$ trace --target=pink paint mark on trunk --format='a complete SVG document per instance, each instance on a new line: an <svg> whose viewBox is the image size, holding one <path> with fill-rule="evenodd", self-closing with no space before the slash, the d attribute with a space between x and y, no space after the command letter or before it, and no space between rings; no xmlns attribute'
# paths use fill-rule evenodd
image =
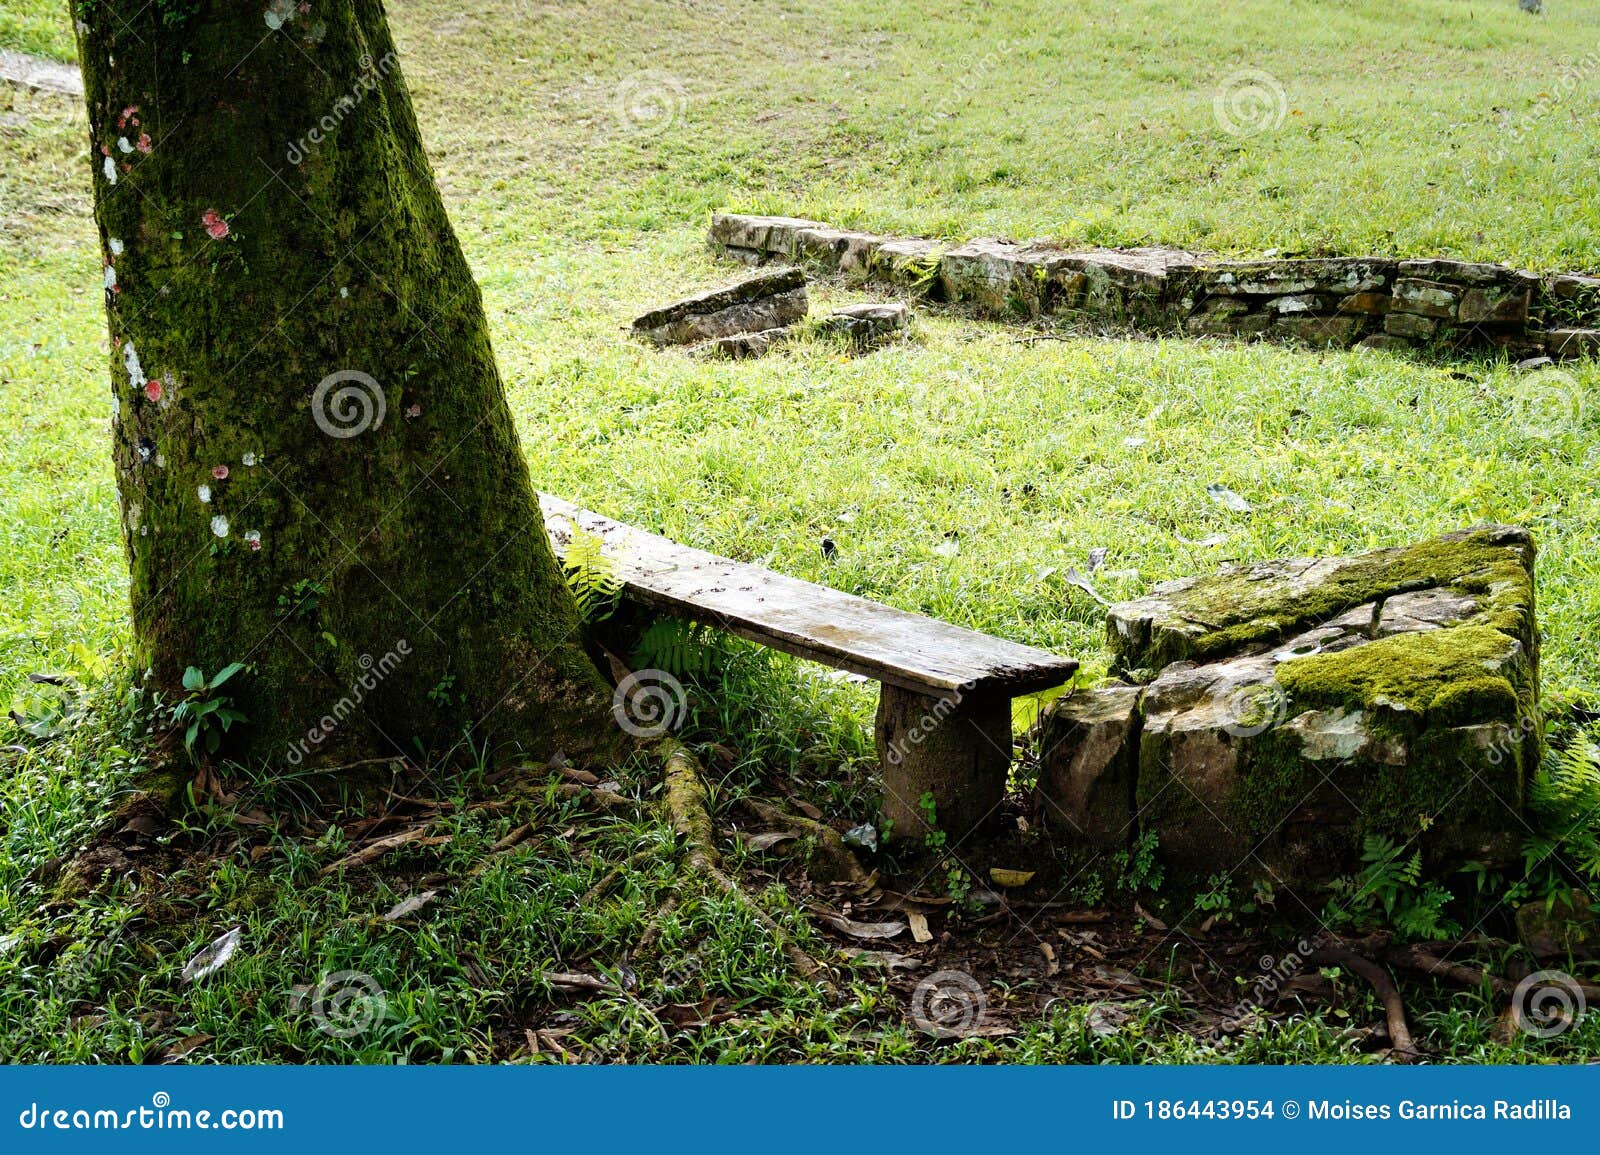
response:
<svg viewBox="0 0 1600 1155"><path fill-rule="evenodd" d="M163 387L160 380L153 379L146 382L144 390L145 394L148 400L152 402L159 402L163 394Z"/></svg>
<svg viewBox="0 0 1600 1155"><path fill-rule="evenodd" d="M212 476L218 480L225 480L229 475L229 467L224 464L219 464L212 469Z"/></svg>

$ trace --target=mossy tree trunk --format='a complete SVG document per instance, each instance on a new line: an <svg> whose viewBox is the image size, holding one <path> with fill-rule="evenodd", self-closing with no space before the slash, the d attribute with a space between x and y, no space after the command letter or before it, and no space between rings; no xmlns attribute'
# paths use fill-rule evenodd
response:
<svg viewBox="0 0 1600 1155"><path fill-rule="evenodd" d="M184 668L251 664L228 688L251 721L237 732L241 757L307 765L385 747L437 749L473 727L475 743L518 744L531 755L615 747L604 684L581 650L575 609L550 550L492 353L479 295L440 201L380 0L76 0L74 13L88 105L96 215L103 250L111 346L113 441L140 663L164 691L176 692Z"/></svg>

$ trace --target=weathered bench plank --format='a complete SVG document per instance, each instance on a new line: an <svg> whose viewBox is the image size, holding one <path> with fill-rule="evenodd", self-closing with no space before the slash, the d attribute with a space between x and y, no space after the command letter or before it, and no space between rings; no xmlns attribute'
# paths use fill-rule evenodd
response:
<svg viewBox="0 0 1600 1155"><path fill-rule="evenodd" d="M1078 667L1074 660L692 548L582 509L557 497L540 495L547 528L558 555L570 539L569 523L600 537L630 598L718 627L788 653L928 696L958 691L964 695L1012 697L1062 685Z"/></svg>
<svg viewBox="0 0 1600 1155"><path fill-rule="evenodd" d="M564 556L574 526L598 538L628 598L671 614L684 616L800 657L853 672L882 683L875 732L884 795L880 817L898 833L916 838L928 833L924 795L934 796L939 830L959 839L986 824L1003 800L1012 753L1010 698L1064 684L1078 667L1073 660L685 546L583 509L556 497L540 495L547 528L557 553Z"/></svg>

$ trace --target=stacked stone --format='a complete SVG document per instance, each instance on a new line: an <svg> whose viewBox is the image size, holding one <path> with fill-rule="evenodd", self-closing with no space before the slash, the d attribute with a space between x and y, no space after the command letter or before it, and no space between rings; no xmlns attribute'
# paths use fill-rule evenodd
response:
<svg viewBox="0 0 1600 1155"><path fill-rule="evenodd" d="M1378 331L1390 306L1390 289L1395 277L1396 262L1375 258L1331 258L1269 261L1207 263L1193 278L1193 294L1183 302L1185 332L1195 336L1214 335L1275 338L1319 345L1350 346Z"/></svg>
<svg viewBox="0 0 1600 1155"><path fill-rule="evenodd" d="M635 319L632 327L634 335L656 345L685 344L710 341L786 328L804 318L809 304L804 271L794 266L756 274L734 285L697 294L650 311Z"/></svg>
<svg viewBox="0 0 1600 1155"><path fill-rule="evenodd" d="M1455 344L1490 344L1502 346L1515 353L1535 352L1539 341L1529 335L1529 322L1540 279L1534 274L1500 265L1443 260L1415 260L1400 262L1384 327L1386 335L1414 342L1427 342L1439 339Z"/></svg>
<svg viewBox="0 0 1600 1155"><path fill-rule="evenodd" d="M1600 278L1564 274L1545 277L1499 265L1434 259L1401 261L1379 257L1221 261L1180 250L1157 248L1072 250L985 237L945 250L931 240L883 237L800 218L717 213L711 218L711 244L748 263L787 262L891 283L913 294L965 304L992 315L1032 318L1055 313L1081 322L1152 333L1282 340L1324 346L1408 349L1434 345L1501 349L1520 356L1544 352L1555 358L1600 354Z"/></svg>
<svg viewBox="0 0 1600 1155"><path fill-rule="evenodd" d="M1558 358L1600 357L1600 277L1573 275L1558 275L1545 278L1536 299L1536 317L1543 327L1541 343L1550 356Z"/></svg>
<svg viewBox="0 0 1600 1155"><path fill-rule="evenodd" d="M790 264L757 272L736 284L699 293L648 311L633 321L633 335L656 346L689 345L694 356L740 360L765 355L797 335L810 307L805 274L800 267ZM904 302L869 303L837 309L816 321L815 332L846 337L857 349L870 349L907 334L911 315ZM729 238L761 245L780 245L793 254L795 240L805 231L813 247L805 251L814 262L824 250L836 267L854 267L854 261L866 259L859 250L852 250L852 235L824 229L802 230L791 227L803 223L784 218L739 218L743 231L728 231ZM741 243L729 250L744 253L766 252Z"/></svg>

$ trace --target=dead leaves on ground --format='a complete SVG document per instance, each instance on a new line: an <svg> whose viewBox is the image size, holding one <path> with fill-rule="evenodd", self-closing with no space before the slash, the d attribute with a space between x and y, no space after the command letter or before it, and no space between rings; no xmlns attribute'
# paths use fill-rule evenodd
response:
<svg viewBox="0 0 1600 1155"><path fill-rule="evenodd" d="M428 890L410 896L398 903L382 916L382 921L393 922L412 914L421 909L436 897L437 892L433 890Z"/></svg>
<svg viewBox="0 0 1600 1155"><path fill-rule="evenodd" d="M903 921L869 922L856 921L837 914L823 913L820 917L825 924L840 932L857 939L867 940L890 939L908 930L908 923Z"/></svg>

